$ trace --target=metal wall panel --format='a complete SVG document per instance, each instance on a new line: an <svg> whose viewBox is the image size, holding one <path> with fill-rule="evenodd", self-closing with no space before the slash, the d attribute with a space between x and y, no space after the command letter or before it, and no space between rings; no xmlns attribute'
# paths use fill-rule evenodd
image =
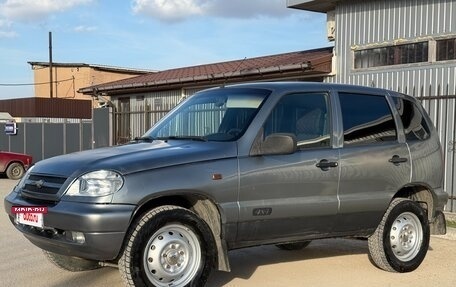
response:
<svg viewBox="0 0 456 287"><path fill-rule="evenodd" d="M81 150L81 135L80 128L81 130L80 124L70 123L65 125L65 153L69 153L76 152Z"/></svg>
<svg viewBox="0 0 456 287"><path fill-rule="evenodd" d="M18 99L0 100L0 110L8 112L14 117L40 117L63 118L67 117L70 118L78 118L91 119L91 112L92 104L91 100L79 100L55 98L38 98L26 98Z"/></svg>
<svg viewBox="0 0 456 287"><path fill-rule="evenodd" d="M202 90L209 88L210 87L200 87L198 88L188 88L184 89L184 92L183 93L185 97L187 97L191 96L197 92L201 91Z"/></svg>
<svg viewBox="0 0 456 287"><path fill-rule="evenodd" d="M404 0L400 1L380 0L365 1L361 0L339 1L336 7L336 35L334 52L336 57L335 69L335 76L325 78L326 82L344 83L385 88L405 93L422 99L422 104L428 112L438 131L444 152L444 157L446 166L444 187L449 193L452 198L456 198L455 126L456 118L455 104L456 86L456 60L436 62L431 51L429 62L354 70L353 50L361 47L366 48L377 46L397 44L416 41L432 41L441 37L456 36L456 0ZM447 210L456 211L456 199L448 201Z"/></svg>
<svg viewBox="0 0 456 287"><path fill-rule="evenodd" d="M48 158L64 154L64 150L63 146L64 142L64 130L63 125L59 124L43 124L43 139L48 139L44 145L43 157Z"/></svg>
<svg viewBox="0 0 456 287"><path fill-rule="evenodd" d="M126 138L132 139L141 136L179 103L186 98L191 96L195 93L209 87L197 87L193 88L189 88L163 91L151 92L136 94L129 94L125 96L117 96L112 100L114 105L118 107L120 102L119 99L129 98L130 104L130 111L118 111L114 112L115 120L114 118L114 123L125 122L123 119L129 119L129 129L127 130L123 127L117 126L115 132L117 136L116 143L124 143Z"/></svg>
<svg viewBox="0 0 456 287"><path fill-rule="evenodd" d="M8 136L9 138L9 147L11 152L24 153L25 148L25 144L23 140L20 139L24 136L25 136L26 132L23 123L18 123L17 126L17 135L13 136Z"/></svg>
<svg viewBox="0 0 456 287"><path fill-rule="evenodd" d="M36 162L51 157L63 154L90 149L92 149L93 140L92 139L92 122L85 120L79 120L79 123L38 123L34 122L18 123L18 134L13 136L6 135L4 132L0 132L0 150L24 153L33 156L33 161ZM4 124L2 123L0 128L4 130Z"/></svg>
<svg viewBox="0 0 456 287"><path fill-rule="evenodd" d="M93 148L92 131L92 124L90 123L83 123L81 124L82 128L81 127L82 131L81 133L82 137L81 146L81 150L88 150Z"/></svg>
<svg viewBox="0 0 456 287"><path fill-rule="evenodd" d="M0 151L8 151L9 149L9 137L11 136L6 136L0 136ZM5 123L0 123L0 133L4 133L5 127Z"/></svg>
<svg viewBox="0 0 456 287"><path fill-rule="evenodd" d="M450 90L456 90L456 60L381 67L358 70L353 70L353 50L358 47L384 43L389 44L422 39L427 40L450 35L456 36L456 0L426 0L420 1L416 0L394 1L383 0L369 1L353 0L355 1L341 1L336 7L336 39L334 52L336 56L336 73L334 77L327 77L326 82L345 83L381 87L404 92L407 86L408 93L417 96L426 96L435 95L438 84L442 85L448 85ZM433 90L428 90L428 86L434 86Z"/></svg>
<svg viewBox="0 0 456 287"><path fill-rule="evenodd" d="M26 149L25 153L31 155L34 163L43 159L43 148L44 144L43 137L43 125L39 123L25 123L26 132L26 136L23 140L25 141ZM53 139L48 139L51 140Z"/></svg>
<svg viewBox="0 0 456 287"><path fill-rule="evenodd" d="M56 118L36 117L32 118L26 117L15 117L16 121L16 122L31 123L80 123L81 119L73 118ZM82 121L86 121L91 122L91 119L82 119L83 120Z"/></svg>
<svg viewBox="0 0 456 287"><path fill-rule="evenodd" d="M115 143L119 143L119 139L140 137L142 135L180 102L183 97L183 90L170 90L168 91L160 91L128 95L130 102L130 111L118 111L114 112L115 119L114 122L120 122L119 118L128 118L130 123L130 129L124 131L121 127L117 127L116 133L118 138ZM116 106L119 106L119 100L117 97L113 101ZM122 99L126 97L118 97Z"/></svg>
<svg viewBox="0 0 456 287"><path fill-rule="evenodd" d="M112 108L99 108L93 110L93 134L94 148L112 146Z"/></svg>

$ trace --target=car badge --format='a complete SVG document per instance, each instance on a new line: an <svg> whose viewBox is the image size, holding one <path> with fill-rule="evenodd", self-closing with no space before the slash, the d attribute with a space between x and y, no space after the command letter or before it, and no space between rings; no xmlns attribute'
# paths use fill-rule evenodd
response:
<svg viewBox="0 0 456 287"><path fill-rule="evenodd" d="M35 186L39 189L44 185L45 181L41 180L36 181L30 183Z"/></svg>

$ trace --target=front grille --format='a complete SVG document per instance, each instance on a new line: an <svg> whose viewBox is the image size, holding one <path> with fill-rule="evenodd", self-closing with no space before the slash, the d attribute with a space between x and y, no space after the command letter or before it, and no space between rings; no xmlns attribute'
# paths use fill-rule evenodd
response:
<svg viewBox="0 0 456 287"><path fill-rule="evenodd" d="M58 194L62 186L67 178L61 177L51 176L47 176L35 174L31 174L25 181L24 186L21 191L21 195L26 198L30 198L35 200L54 201L58 201L59 197Z"/></svg>

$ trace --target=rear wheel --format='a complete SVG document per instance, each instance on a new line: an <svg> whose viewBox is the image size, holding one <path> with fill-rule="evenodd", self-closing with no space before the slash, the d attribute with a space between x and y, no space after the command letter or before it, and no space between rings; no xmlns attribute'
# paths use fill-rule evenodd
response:
<svg viewBox="0 0 456 287"><path fill-rule="evenodd" d="M9 179L16 180L20 179L24 174L25 172L25 170L21 163L15 162L9 165L6 171L6 174Z"/></svg>
<svg viewBox="0 0 456 287"><path fill-rule="evenodd" d="M368 241L370 257L375 265L384 270L394 272L409 272L415 270L423 262L429 246L430 232L427 215L424 209L416 202L407 199L397 198L392 201L381 222L374 233Z"/></svg>
<svg viewBox="0 0 456 287"><path fill-rule="evenodd" d="M100 268L99 262L80 258L62 255L47 251L43 251L48 260L56 266L64 270L74 272L85 271Z"/></svg>
<svg viewBox="0 0 456 287"><path fill-rule="evenodd" d="M299 241L301 242L286 243L280 244L276 244L276 248L277 246L279 249L291 251L295 250L299 250L303 249L308 246L311 242L312 241Z"/></svg>
<svg viewBox="0 0 456 287"><path fill-rule="evenodd" d="M194 213L186 209L175 206L163 206L154 209L142 216L130 234L122 256L119 261L119 269L122 277L127 286L203 286L207 280L215 261L215 245L211 230L206 223Z"/></svg>

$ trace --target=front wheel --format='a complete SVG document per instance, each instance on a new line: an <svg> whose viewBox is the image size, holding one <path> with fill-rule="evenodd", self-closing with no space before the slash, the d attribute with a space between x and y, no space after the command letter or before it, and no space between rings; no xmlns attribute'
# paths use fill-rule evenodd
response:
<svg viewBox="0 0 456 287"><path fill-rule="evenodd" d="M122 277L127 286L203 286L207 280L215 261L215 245L211 230L206 223L194 213L186 209L175 206L162 206L149 211L139 219L129 236L122 256L119 261L119 269Z"/></svg>
<svg viewBox="0 0 456 287"><path fill-rule="evenodd" d="M394 272L410 272L416 269L423 262L429 246L430 232L427 215L424 209L416 202L406 199L398 198L393 200L385 213L381 222L372 236L368 238L369 253L371 259L375 265L384 270Z"/></svg>

